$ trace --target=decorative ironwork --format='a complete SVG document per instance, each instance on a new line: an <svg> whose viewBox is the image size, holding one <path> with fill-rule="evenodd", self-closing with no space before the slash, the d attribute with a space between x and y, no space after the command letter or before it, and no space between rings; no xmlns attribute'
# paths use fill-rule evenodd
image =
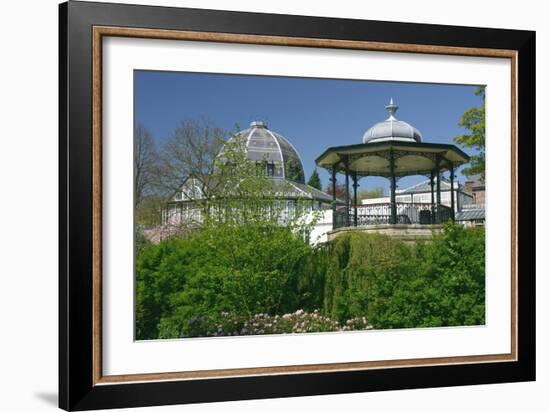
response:
<svg viewBox="0 0 550 412"><path fill-rule="evenodd" d="M390 184L390 198L391 214L390 223L395 224L397 223L396 195L395 194L397 182L396 183L395 168L395 159L393 149L390 152L390 171L391 175Z"/></svg>
<svg viewBox="0 0 550 412"><path fill-rule="evenodd" d="M432 209L431 203L418 203L396 202L395 206L396 210L395 224L443 224L452 219L452 210L449 206L441 205ZM357 215L357 226L375 225L382 224L392 224L391 204L385 203L360 205L354 208L353 215L346 216L347 207L341 207L337 208L333 216L333 229L352 226L346 222L354 222Z"/></svg>
<svg viewBox="0 0 550 412"><path fill-rule="evenodd" d="M450 182L451 208L452 219L454 222L455 218L455 212L454 214L455 208L455 197L454 182L455 174L454 167L451 167L450 172Z"/></svg>
<svg viewBox="0 0 550 412"><path fill-rule="evenodd" d="M347 216L348 214L346 208L340 208L334 211L333 212L333 229L335 229L343 227L347 227Z"/></svg>
<svg viewBox="0 0 550 412"><path fill-rule="evenodd" d="M359 186L358 181L357 173L355 171L352 175L353 187L353 205L357 206L358 202L357 194L357 190ZM358 222L357 207L355 207L354 210L354 217L353 222L354 220L354 225L357 226Z"/></svg>
<svg viewBox="0 0 550 412"><path fill-rule="evenodd" d="M349 159L347 156L344 158L345 176L345 201L347 209L346 218L346 225L350 227L350 222L352 221L349 215L350 196L349 189Z"/></svg>

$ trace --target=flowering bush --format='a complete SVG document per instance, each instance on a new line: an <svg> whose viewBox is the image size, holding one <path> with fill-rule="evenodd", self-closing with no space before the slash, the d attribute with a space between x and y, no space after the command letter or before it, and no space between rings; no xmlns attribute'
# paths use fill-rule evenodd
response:
<svg viewBox="0 0 550 412"><path fill-rule="evenodd" d="M252 317L241 316L223 312L219 318L214 322L210 319L203 317L191 320L192 325L186 329L192 333L181 337L198 336L235 336L292 333L345 331L358 330L366 330L373 329L364 316L350 319L343 324L322 315L316 310L310 313L304 311L300 309L295 312L281 315L271 315L262 313L256 314Z"/></svg>

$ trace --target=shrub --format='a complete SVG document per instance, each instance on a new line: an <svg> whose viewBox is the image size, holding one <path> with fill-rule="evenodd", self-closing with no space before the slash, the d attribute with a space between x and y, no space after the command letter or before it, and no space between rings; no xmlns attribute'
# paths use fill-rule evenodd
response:
<svg viewBox="0 0 550 412"><path fill-rule="evenodd" d="M317 298L305 303L305 307L312 306L322 308L323 312L341 322L354 317L363 316L371 317L375 297L383 298L392 295L392 284L400 277L409 273L414 264L411 260L411 249L402 242L384 235L356 232L341 235L329 243L317 249L310 259L307 276L302 281L301 287L312 292Z"/></svg>
<svg viewBox="0 0 550 412"><path fill-rule="evenodd" d="M166 338L192 333L188 322L203 317L215 318L222 311L250 317L257 313L275 314L295 310L300 301L297 285L299 279L303 274L303 262L312 251L311 247L288 228L248 224L239 226L221 225L206 228L187 239L171 239L146 248L137 260L137 327L139 339Z"/></svg>
<svg viewBox="0 0 550 412"><path fill-rule="evenodd" d="M180 337L209 336L232 336L255 335L291 333L322 332L361 330L368 330L372 328L364 317L350 319L342 324L323 315L316 310L310 313L300 309L294 312L281 315L271 315L263 313L256 314L252 317L232 314L228 312L223 312L214 318L204 317L192 319L185 335Z"/></svg>
<svg viewBox="0 0 550 412"><path fill-rule="evenodd" d="M484 230L480 228L467 228L449 223L441 234L436 236L430 245L416 246L414 258L417 268L411 276L404 276L395 284L391 299L374 309L378 316L372 320L377 328L399 328L479 325L485 323L485 245Z"/></svg>
<svg viewBox="0 0 550 412"><path fill-rule="evenodd" d="M184 336L215 336L221 334L252 334L344 330L364 327L366 323L376 329L451 326L485 324L485 259L484 230L450 224L431 241L410 246L388 236L355 232L339 236L334 241L314 249L291 229L268 225L246 224L240 226L222 225L207 227L185 239L168 239L157 245L145 245L136 263L137 289L137 339L174 338Z"/></svg>
<svg viewBox="0 0 550 412"><path fill-rule="evenodd" d="M171 238L156 245L150 244L144 247L136 259L136 339L154 339L158 337L158 330L160 319L172 310L170 296L177 291L181 290L187 279L194 271L193 263L196 259L199 251L189 243L176 238Z"/></svg>
<svg viewBox="0 0 550 412"><path fill-rule="evenodd" d="M449 223L441 234L435 236L432 242L420 242L411 247L387 236L361 233L353 233L340 236L323 251L330 257L319 260L324 279L323 311L338 320L365 315L376 329L451 326L485 324L485 261L484 230L480 228L467 228Z"/></svg>

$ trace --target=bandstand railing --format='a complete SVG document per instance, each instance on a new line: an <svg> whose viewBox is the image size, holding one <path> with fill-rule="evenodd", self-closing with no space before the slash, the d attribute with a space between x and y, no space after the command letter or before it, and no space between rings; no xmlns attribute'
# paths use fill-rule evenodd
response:
<svg viewBox="0 0 550 412"><path fill-rule="evenodd" d="M352 206L348 209L347 216L345 206L338 207L333 215L333 229L351 226L359 226L385 224L391 224L391 204L387 203L379 203L377 204L371 204ZM432 205L429 203L396 202L396 224L438 224L445 223L452 218L452 209L444 205L439 205L439 211L437 205Z"/></svg>

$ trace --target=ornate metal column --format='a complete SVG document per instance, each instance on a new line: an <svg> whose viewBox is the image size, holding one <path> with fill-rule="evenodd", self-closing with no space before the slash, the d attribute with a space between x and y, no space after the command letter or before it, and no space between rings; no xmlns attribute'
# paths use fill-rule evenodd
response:
<svg viewBox="0 0 550 412"><path fill-rule="evenodd" d="M352 176L353 184L353 193L354 213L354 226L358 226L358 218L357 199L357 195L358 181L357 172L354 172Z"/></svg>
<svg viewBox="0 0 550 412"><path fill-rule="evenodd" d="M334 165L333 164L331 173L332 193L332 217L333 229L335 229L336 221L336 165Z"/></svg>
<svg viewBox="0 0 550 412"><path fill-rule="evenodd" d="M349 227L350 225L350 209L349 211L350 203L349 182L349 158L347 155L344 159L345 171L345 194L346 210L346 214L345 218L346 226Z"/></svg>
<svg viewBox="0 0 550 412"><path fill-rule="evenodd" d="M436 155L436 189L436 223L441 223L441 184L440 159L440 154Z"/></svg>
<svg viewBox="0 0 550 412"><path fill-rule="evenodd" d="M451 197L451 218L454 223L455 219L455 212L454 185L454 165L451 164L450 173L450 179L451 189L450 193Z"/></svg>
<svg viewBox="0 0 550 412"><path fill-rule="evenodd" d="M390 199L391 207L390 224L397 224L397 211L395 194L396 188L395 165L395 161L394 154L393 150L390 150L390 175L391 173L390 182Z"/></svg>
<svg viewBox="0 0 550 412"><path fill-rule="evenodd" d="M430 178L431 196L431 223L434 224L435 222L435 208L434 189L434 171L432 170L430 174Z"/></svg>

